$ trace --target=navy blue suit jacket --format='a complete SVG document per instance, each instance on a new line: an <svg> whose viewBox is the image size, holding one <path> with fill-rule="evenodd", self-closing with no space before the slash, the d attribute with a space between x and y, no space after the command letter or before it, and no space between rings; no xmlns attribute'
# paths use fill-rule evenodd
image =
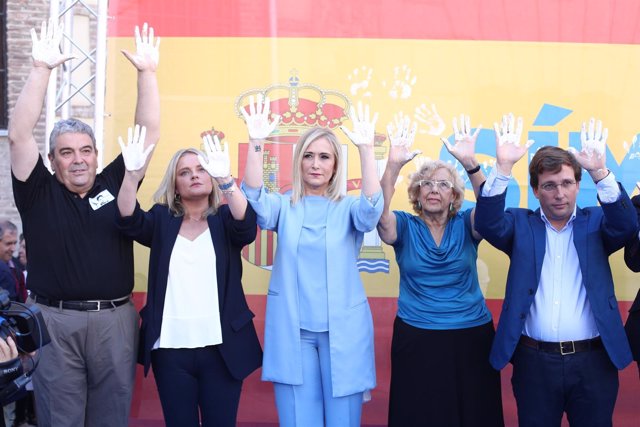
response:
<svg viewBox="0 0 640 427"><path fill-rule="evenodd" d="M625 327L631 348L634 360L640 362L640 290L639 290L629 311L629 315ZM624 257L626 265L634 272L640 272L640 241L638 237L638 233L635 233L626 246L624 252ZM632 202L640 219L640 196L632 197Z"/></svg>
<svg viewBox="0 0 640 427"><path fill-rule="evenodd" d="M505 296L495 338L490 355L490 362L494 368L501 369L510 361L521 335L538 287L545 251L546 229L539 210L534 211L520 208L511 208L504 211L506 191L501 195L489 197L479 197L475 213L475 228L489 243L510 256L510 265L507 279ZM608 260L609 255L623 247L637 228L637 217L626 191L620 186L622 194L617 202L605 204L601 207L577 208L573 234L583 280L598 330L611 360L618 369L622 369L632 361L631 354L624 330L614 290L612 275Z"/></svg>
<svg viewBox="0 0 640 427"><path fill-rule="evenodd" d="M249 204L243 221L235 221L227 205L221 205L215 215L209 215L207 219L216 256L216 269L223 343L218 346L223 359L229 371L234 378L241 380L262 365L262 351L253 322L254 315L248 307L241 282L242 272L241 250L246 245L254 241L256 236L256 215ZM151 350L160 335L171 253L177 237L183 218L174 216L165 205L154 205L149 212L143 212L138 205L132 216L116 219L122 232L150 249L147 302L141 313L141 324L138 362L143 364L146 376L150 365Z"/></svg>

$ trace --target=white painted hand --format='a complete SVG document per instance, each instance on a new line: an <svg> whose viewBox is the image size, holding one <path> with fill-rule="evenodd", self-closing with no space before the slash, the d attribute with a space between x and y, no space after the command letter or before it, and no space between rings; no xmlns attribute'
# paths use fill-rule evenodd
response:
<svg viewBox="0 0 640 427"><path fill-rule="evenodd" d="M142 35L138 26L136 26L134 31L135 35L136 51L134 54L126 50L122 50L122 52L129 61L135 66L138 71L155 71L159 62L159 53L160 37L154 37L154 29L145 22L142 29Z"/></svg>
<svg viewBox="0 0 640 427"><path fill-rule="evenodd" d="M476 162L475 157L475 146L478 134L482 128L482 125L477 126L475 132L471 133L472 129L470 122L470 116L462 114L460 116L460 126L455 116L453 119L452 124L454 132L454 144L452 145L447 138L441 137L441 140L447 149L449 153L461 163L465 169L471 169Z"/></svg>
<svg viewBox="0 0 640 427"><path fill-rule="evenodd" d="M378 118L378 113L374 114L373 118L370 118L370 111L369 104L364 107L361 102L358 102L358 110L357 115L353 106L350 107L350 117L353 124L353 131L349 130L345 125L339 127L351 141L358 147L368 145L373 146L375 133L375 125Z"/></svg>
<svg viewBox="0 0 640 427"><path fill-rule="evenodd" d="M535 142L529 139L523 146L520 143L523 127L523 120L521 116L515 119L514 114L510 113L503 116L501 124L494 123L494 128L496 136L496 155L497 165L500 169L502 173L509 174L513 165L525 155L529 148Z"/></svg>
<svg viewBox="0 0 640 427"><path fill-rule="evenodd" d="M591 118L589 122L588 129L586 123L582 122L581 135L581 149L579 152L574 148L570 146L569 150L575 157L581 167L591 172L606 168L606 142L608 135L608 129L602 127L602 121Z"/></svg>
<svg viewBox="0 0 640 427"><path fill-rule="evenodd" d="M280 115L274 115L272 121L269 120L270 106L270 101L268 97L263 98L262 94L258 94L257 99L254 104L254 97L250 95L249 102L249 112L248 114L245 108L241 108L240 111L244 118L249 134L251 140L262 140L268 137L274 130L280 121Z"/></svg>
<svg viewBox="0 0 640 427"><path fill-rule="evenodd" d="M40 38L38 38L36 31L33 27L30 32L32 40L32 57L35 65L40 66L45 66L51 70L70 59L75 57L71 55L67 56L62 54L60 50L60 46L63 35L63 25L57 23L54 18L50 18L48 24L44 20L41 25Z"/></svg>
<svg viewBox="0 0 640 427"><path fill-rule="evenodd" d="M211 177L216 178L225 178L230 176L230 160L227 141L224 144L224 148L222 148L219 139L217 135L206 134L206 135L202 137L203 143L207 157L206 159L202 156L198 154L198 159L203 168L208 172Z"/></svg>
<svg viewBox="0 0 640 427"><path fill-rule="evenodd" d="M387 126L387 130L390 142L390 149L388 162L398 164L402 166L410 161L421 152L420 150L410 151L411 146L414 141L417 128L417 122L412 124L409 117L400 113L394 116L394 120L395 124L390 122Z"/></svg>
<svg viewBox="0 0 640 427"><path fill-rule="evenodd" d="M125 147L122 137L118 137L118 142L120 146L126 169L131 172L141 170L145 165L148 157L155 146L155 144L151 145L145 149L144 147L144 143L146 135L146 128L143 126L135 125L135 130L130 127L128 129L128 139L127 144Z"/></svg>

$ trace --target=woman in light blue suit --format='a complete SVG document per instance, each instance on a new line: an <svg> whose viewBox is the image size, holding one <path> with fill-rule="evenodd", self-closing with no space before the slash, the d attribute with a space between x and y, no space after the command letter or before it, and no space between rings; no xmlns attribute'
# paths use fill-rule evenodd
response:
<svg viewBox="0 0 640 427"><path fill-rule="evenodd" d="M343 195L345 159L335 134L329 129L314 127L301 136L296 146L293 162L293 191L287 194L268 193L263 184L263 148L265 139L277 125L279 117L269 118L269 100L258 97L256 104L251 97L249 112L242 110L251 140L248 152L243 188L249 202L256 212L260 228L278 232L277 247L267 299L262 380L273 382L280 426L359 426L364 393L376 386L372 316L357 266L357 260L364 233L375 229L383 208L380 186L376 172L373 141L376 116L370 121L368 107L359 106L358 116L351 110L354 130L342 129L357 147L360 155L362 174L362 191L359 197Z"/></svg>

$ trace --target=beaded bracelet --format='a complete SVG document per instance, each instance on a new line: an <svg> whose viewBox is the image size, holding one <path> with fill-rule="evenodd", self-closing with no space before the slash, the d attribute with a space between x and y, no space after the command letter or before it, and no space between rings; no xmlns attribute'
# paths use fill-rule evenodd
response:
<svg viewBox="0 0 640 427"><path fill-rule="evenodd" d="M221 191L229 190L235 184L235 180L233 178L228 182L223 184L219 184L218 186Z"/></svg>

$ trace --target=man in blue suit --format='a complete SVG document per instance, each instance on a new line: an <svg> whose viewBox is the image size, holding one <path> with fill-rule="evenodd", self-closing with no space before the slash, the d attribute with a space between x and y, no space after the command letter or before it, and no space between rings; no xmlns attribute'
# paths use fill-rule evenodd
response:
<svg viewBox="0 0 640 427"><path fill-rule="evenodd" d="M629 197L606 166L605 154L607 130L592 119L587 130L583 123L581 152L548 146L538 150L529 164L530 184L541 207L535 211L518 208L504 210L506 189L513 166L527 151L532 141L520 146L522 121L510 115L504 117L501 127L496 124L497 163L483 187L476 207L475 228L486 240L511 258L505 297L489 361L497 369L502 369L510 360L513 365L512 385L517 404L520 427L559 427L565 411L571 426L610 426L618 390L618 371L631 363L631 355L616 300L608 257L632 237L637 227L637 218ZM583 167L595 182L601 207L580 208L575 206Z"/></svg>
<svg viewBox="0 0 640 427"><path fill-rule="evenodd" d="M625 328L631 349L633 358L637 363L640 371L640 289L638 292L629 310L629 314L625 326ZM640 272L640 232L626 244L624 251L624 259L627 266L634 272ZM640 217L640 195L637 195L631 199L639 219ZM640 184L636 184L640 188Z"/></svg>

